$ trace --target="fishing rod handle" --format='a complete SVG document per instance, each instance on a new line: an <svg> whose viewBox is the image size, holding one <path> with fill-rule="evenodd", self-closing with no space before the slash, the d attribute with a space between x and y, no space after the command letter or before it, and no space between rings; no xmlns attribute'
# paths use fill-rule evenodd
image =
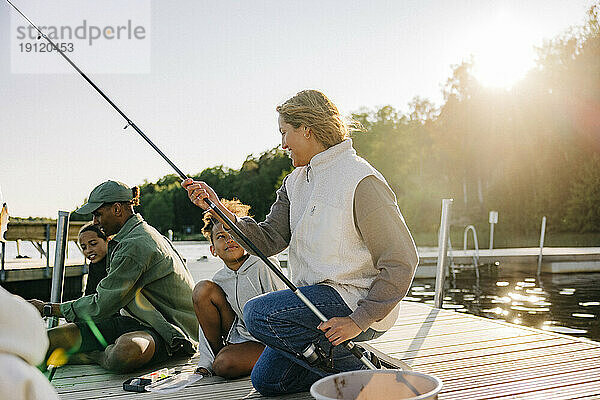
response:
<svg viewBox="0 0 600 400"><path fill-rule="evenodd" d="M354 342L350 340L347 341L342 344L357 358L366 366L370 369L377 369L375 365L363 354L360 348L356 346ZM294 292L307 307L323 322L325 322L328 320L304 294L303 295L299 289Z"/></svg>

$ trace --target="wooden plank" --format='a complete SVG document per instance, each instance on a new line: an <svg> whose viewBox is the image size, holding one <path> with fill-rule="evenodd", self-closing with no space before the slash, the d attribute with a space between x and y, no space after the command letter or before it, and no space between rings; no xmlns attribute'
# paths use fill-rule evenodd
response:
<svg viewBox="0 0 600 400"><path fill-rule="evenodd" d="M510 323L500 319L491 319L484 317L461 313L458 313L454 311L444 310L439 310L441 314L446 313L454 314L463 320L472 320L472 323L482 326L486 326L498 328L498 326L503 326L511 329L515 329L519 331L519 336L528 334L526 332L541 333L551 336L566 338L566 339L589 343L596 345L600 345L600 343L594 341L583 337L576 337L540 329ZM427 307L430 306L418 303L411 303Z"/></svg>
<svg viewBox="0 0 600 400"><path fill-rule="evenodd" d="M437 359L429 357L423 360L419 359L414 360L411 364L413 368L419 370L428 365L427 370L433 372L437 372L445 370L454 370L464 368L469 368L497 363L514 362L537 357L541 357L552 354L567 354L574 351L585 351L591 349L587 344L575 342L558 346L547 347L539 349L524 350L519 352L494 354L489 356L484 356L459 359L450 358L442 359ZM391 356L396 356L392 352Z"/></svg>
<svg viewBox="0 0 600 400"><path fill-rule="evenodd" d="M524 336L530 336L531 332L524 332L509 328L500 327L500 329L479 331L455 332L452 336L444 335L433 336L423 335L412 337L407 337L389 336L384 338L385 335L378 339L370 342L373 345L379 348L386 348L386 352L388 351L397 354L403 351L416 351L422 349L440 348L445 347L452 346L456 344L477 343L493 340L511 338L516 338ZM483 331L485 335L479 335ZM405 357L396 356L401 359Z"/></svg>
<svg viewBox="0 0 600 400"><path fill-rule="evenodd" d="M401 327L410 325L419 324L430 322L452 321L457 319L457 317L453 315L449 314L434 315L430 316L429 314L414 314L408 316L400 315L398 319L394 325L394 327Z"/></svg>
<svg viewBox="0 0 600 400"><path fill-rule="evenodd" d="M453 374L449 373L447 377L441 374L436 375L444 381L444 388L445 392L462 390L466 387L472 388L496 385L500 383L516 382L531 379L577 372L582 371L593 370L600 371L600 362L595 359L586 358L586 359L575 361L564 361L549 365L542 365L533 367L516 369L484 375L477 374L463 377L459 379L451 379Z"/></svg>
<svg viewBox="0 0 600 400"><path fill-rule="evenodd" d="M457 391L446 392L440 393L439 399L448 399L457 400L461 399L468 400L480 400L511 396L521 395L533 392L559 388L567 386L595 382L600 382L600 369L593 369L589 370L573 372L556 375L532 378L524 381L516 382L501 383L481 388L467 388Z"/></svg>
<svg viewBox="0 0 600 400"><path fill-rule="evenodd" d="M496 397L495 400L521 399L526 400L546 400L550 399L555 400L573 400L577 399L582 400L587 399L592 400L598 400L600 392L600 382L596 381L597 382L589 382L581 384L567 385L555 388L515 395Z"/></svg>
<svg viewBox="0 0 600 400"><path fill-rule="evenodd" d="M600 343L534 329L443 310L435 310L423 304L402 303L401 316L394 327L383 336L369 343L377 350L405 361L418 371L434 374L442 379L445 384L439 399L505 399L587 398L600 392ZM54 382L62 399L128 399L132 396L147 399L217 399L262 398L253 388L248 378L229 381L216 377L205 378L178 393L160 396L152 394L132 394L122 390L122 382L133 375L110 374L96 366L67 366L58 370ZM170 364L193 369L193 358L174 361ZM277 397L283 399L311 399L308 393Z"/></svg>
<svg viewBox="0 0 600 400"><path fill-rule="evenodd" d="M183 391L179 393L184 396L194 393L197 396L206 393L210 394L214 397L217 390L220 397L227 392L235 391L237 392L242 391L247 392L253 389L248 379L243 379L231 381L227 381L218 377L207 377L188 387ZM75 392L71 392L66 395L61 393L61 399L76 399L119 398L128 397L132 395L139 396L157 398L163 398L163 396L152 394L141 394L124 391L122 388L122 384L127 378L114 381L109 381L104 387L100 386L82 388ZM172 398L177 394L171 394Z"/></svg>
<svg viewBox="0 0 600 400"><path fill-rule="evenodd" d="M429 334L432 329L441 331L442 335L444 330L451 332L455 330L454 328L459 326L464 331L476 331L498 329L498 323L495 323L494 320L487 320L481 321L468 318L461 318L462 314L449 312L450 315L444 315L434 319L425 320L420 323L412 320L410 324L404 325L400 324L392 326L382 337L386 337L397 334L409 334L414 330ZM516 330L514 331L521 331L520 327L508 324L503 326ZM466 329L461 326L467 326Z"/></svg>
<svg viewBox="0 0 600 400"><path fill-rule="evenodd" d="M547 349L562 345L569 344L561 339L555 338L548 340L523 343L514 343L503 346L476 348L460 351L454 351L453 347L446 347L443 352L437 348L432 350L429 354L417 352L404 352L401 357L393 351L389 351L381 350L414 366L421 366L431 364L443 363L448 361L455 362L462 360L476 359L482 357L489 357L497 355L517 354L525 351L537 349L543 351Z"/></svg>
<svg viewBox="0 0 600 400"><path fill-rule="evenodd" d="M118 381L118 385L112 384L108 387L83 390L66 394L61 394L60 398L64 400L87 399L121 399L133 396L144 398L161 399L230 399L253 398L262 398L253 388L248 378L228 381L218 377L207 377L179 392L166 395L159 395L150 393L140 394L127 392L122 389L122 381ZM278 397L284 399L310 399L310 393L300 393L300 394Z"/></svg>
<svg viewBox="0 0 600 400"><path fill-rule="evenodd" d="M487 365L474 366L470 368L452 370L438 371L434 371L426 366L418 369L419 371L427 373L432 373L441 378L447 383L456 380L476 376L480 377L512 371L513 372L527 369L583 360L588 360L600 357L600 349L594 349L562 354L546 355L529 359L521 360L517 363L512 362L498 363Z"/></svg>
<svg viewBox="0 0 600 400"><path fill-rule="evenodd" d="M573 343L561 338L551 338L548 340L531 342L527 343L516 343L500 347L494 347L478 348L462 351L452 351L453 347L448 348L448 351L426 355L418 354L414 357L419 359L419 365L442 362L450 360L454 361L466 359L471 359L483 357L489 357L497 355L507 355L515 353L521 353L525 351L532 351L536 350L545 351L548 349L563 345L568 345ZM405 356L404 359L411 359Z"/></svg>
<svg viewBox="0 0 600 400"><path fill-rule="evenodd" d="M55 375L54 381L66 378L71 378L81 376L104 375L115 375L97 366L99 365L87 365L67 365L58 369ZM169 368L177 368L185 370L195 364L197 357L179 357L173 358L160 365L160 368L168 367ZM153 371L157 369L156 365L151 367L142 369L139 372L143 375L144 373Z"/></svg>
<svg viewBox="0 0 600 400"><path fill-rule="evenodd" d="M557 339L543 335L531 334L526 336L512 337L514 336L507 337L489 338L486 336L485 340L474 342L446 343L440 346L429 347L425 345L419 348L407 348L403 353L403 359L410 358L422 357L440 354L446 354L457 353L471 350L509 346L518 343L524 344L529 343L551 341ZM377 347L383 351L398 352L399 348L398 344L392 341L386 342L377 342Z"/></svg>

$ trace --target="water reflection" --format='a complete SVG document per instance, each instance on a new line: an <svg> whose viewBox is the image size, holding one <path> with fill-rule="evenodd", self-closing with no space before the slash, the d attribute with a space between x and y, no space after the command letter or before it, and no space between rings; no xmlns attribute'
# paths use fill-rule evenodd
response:
<svg viewBox="0 0 600 400"><path fill-rule="evenodd" d="M536 266L487 265L480 267L480 276L478 280L473 268L456 268L454 274L450 274L445 284L444 308L468 313L559 333L587 337L594 340L600 340L600 300L600 273L574 274L544 274L538 279L535 274ZM433 305L434 293L431 288L435 285L435 279L416 279L405 300L420 302Z"/></svg>

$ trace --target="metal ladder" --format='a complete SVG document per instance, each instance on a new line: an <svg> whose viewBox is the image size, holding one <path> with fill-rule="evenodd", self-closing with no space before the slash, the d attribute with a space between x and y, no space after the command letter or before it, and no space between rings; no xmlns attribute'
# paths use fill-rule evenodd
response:
<svg viewBox="0 0 600 400"><path fill-rule="evenodd" d="M466 251L468 242L468 232L472 230L475 250L475 253L473 257L473 264L475 268L476 273L476 277L478 280L480 276L479 267L479 250L477 234L474 225L469 225L465 227L463 238L463 250Z"/></svg>

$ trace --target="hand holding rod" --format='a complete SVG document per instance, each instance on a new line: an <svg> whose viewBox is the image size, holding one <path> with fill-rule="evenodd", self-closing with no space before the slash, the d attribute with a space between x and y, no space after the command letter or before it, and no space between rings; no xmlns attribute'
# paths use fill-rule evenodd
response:
<svg viewBox="0 0 600 400"><path fill-rule="evenodd" d="M126 123L125 128L130 126L162 157L177 173L183 181L188 178L137 126L84 72L80 70L66 54L46 35L9 0L5 0L39 33L39 35L48 41L54 50L62 56L93 88L125 119ZM300 291L244 234L211 200L205 197L204 201L208 204L209 208L222 218L248 247L279 277L322 322L326 322L328 320ZM347 349L370 369L377 369L371 361L363 355L359 348L351 341L346 341L344 344Z"/></svg>

